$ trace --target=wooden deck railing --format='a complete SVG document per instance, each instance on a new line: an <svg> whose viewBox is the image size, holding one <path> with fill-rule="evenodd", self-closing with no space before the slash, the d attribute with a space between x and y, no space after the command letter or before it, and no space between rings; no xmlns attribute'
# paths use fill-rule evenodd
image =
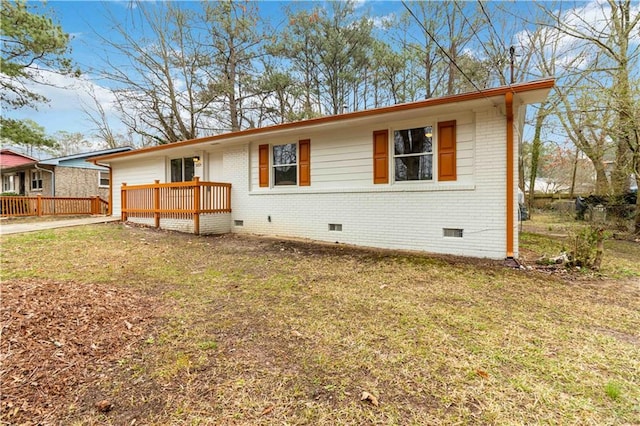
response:
<svg viewBox="0 0 640 426"><path fill-rule="evenodd" d="M103 215L108 213L108 202L98 197L50 197L37 195L33 197L23 196L0 196L0 214L3 216L13 217L18 216L39 216L62 215Z"/></svg>
<svg viewBox="0 0 640 426"><path fill-rule="evenodd" d="M129 217L141 217L154 218L154 224L156 228L160 228L160 218L193 219L194 223L194 233L199 235L199 219L201 214L231 213L231 183L201 182L197 176L193 181L183 182L161 183L157 179L153 184L139 185L129 185L123 183L121 189L121 204L122 220L126 221Z"/></svg>

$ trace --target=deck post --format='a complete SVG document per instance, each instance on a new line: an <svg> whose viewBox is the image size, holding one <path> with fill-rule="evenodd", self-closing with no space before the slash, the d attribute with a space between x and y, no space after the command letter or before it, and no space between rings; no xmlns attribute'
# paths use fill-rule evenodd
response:
<svg viewBox="0 0 640 426"><path fill-rule="evenodd" d="M160 181L155 179L154 184L153 190L154 202L154 222L155 228L159 228L160 226L160 185L159 187Z"/></svg>
<svg viewBox="0 0 640 426"><path fill-rule="evenodd" d="M42 216L42 199L41 195L38 194L37 197L37 205L36 203L37 216Z"/></svg>
<svg viewBox="0 0 640 426"><path fill-rule="evenodd" d="M200 190L199 177L195 176L193 179L194 184L193 191L193 208L194 214L193 212L194 228L194 234L199 236L199 225L200 203Z"/></svg>
<svg viewBox="0 0 640 426"><path fill-rule="evenodd" d="M121 192L121 220L124 222L128 221L127 220L127 192L126 183L124 182L122 183Z"/></svg>

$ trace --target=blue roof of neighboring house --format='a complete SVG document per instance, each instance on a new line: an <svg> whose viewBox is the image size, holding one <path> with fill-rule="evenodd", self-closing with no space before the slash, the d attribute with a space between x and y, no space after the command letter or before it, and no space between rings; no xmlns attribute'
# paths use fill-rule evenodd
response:
<svg viewBox="0 0 640 426"><path fill-rule="evenodd" d="M89 169L106 170L106 167L101 167L86 161L89 158L96 157L96 156L112 154L133 150L133 148L129 146L120 147L96 151L87 152L60 157L43 160L38 162L37 164L81 168Z"/></svg>

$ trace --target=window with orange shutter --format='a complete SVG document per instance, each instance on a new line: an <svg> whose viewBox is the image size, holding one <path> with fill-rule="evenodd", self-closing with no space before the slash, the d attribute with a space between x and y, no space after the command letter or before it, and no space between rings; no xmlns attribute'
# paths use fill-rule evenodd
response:
<svg viewBox="0 0 640 426"><path fill-rule="evenodd" d="M431 126L425 126L416 128L397 130L394 131L394 163L395 181L433 180L433 135Z"/></svg>

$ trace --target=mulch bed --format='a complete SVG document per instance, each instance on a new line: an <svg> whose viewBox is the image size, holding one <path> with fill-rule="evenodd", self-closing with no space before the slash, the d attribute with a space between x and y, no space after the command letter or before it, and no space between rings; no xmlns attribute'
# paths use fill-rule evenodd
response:
<svg viewBox="0 0 640 426"><path fill-rule="evenodd" d="M146 297L132 290L106 285L29 279L25 280L10 280L2 283L0 309L0 424L42 425L54 423L71 411L105 408L99 406L100 401L91 401L91 406L75 392L71 393L68 389L79 389L94 381L100 371L115 360L131 351L133 346L146 336L154 320L153 303Z"/></svg>

